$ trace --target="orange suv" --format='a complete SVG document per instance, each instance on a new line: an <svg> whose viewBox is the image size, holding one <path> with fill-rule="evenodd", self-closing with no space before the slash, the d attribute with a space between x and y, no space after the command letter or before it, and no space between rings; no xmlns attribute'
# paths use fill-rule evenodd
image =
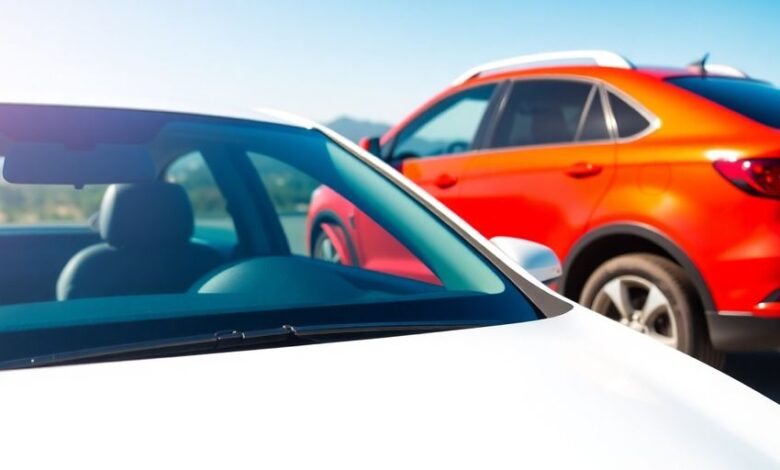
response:
<svg viewBox="0 0 780 470"><path fill-rule="evenodd" d="M686 68L637 68L621 56L603 51L576 51L513 58L474 68L380 139L365 139L361 144L435 196L489 238L498 235L526 238L550 246L564 262L564 273L557 288L567 296L623 324L714 365L720 365L724 351L780 347L780 90L727 66L700 63ZM411 254L401 252L337 194L323 187L312 202L308 227L312 254L330 252L333 260L424 278L430 277Z"/></svg>

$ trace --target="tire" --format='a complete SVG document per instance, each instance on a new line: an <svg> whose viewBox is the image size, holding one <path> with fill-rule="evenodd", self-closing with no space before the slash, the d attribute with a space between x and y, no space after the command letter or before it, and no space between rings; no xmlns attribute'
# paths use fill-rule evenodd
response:
<svg viewBox="0 0 780 470"><path fill-rule="evenodd" d="M714 367L721 369L725 366L725 354L712 348L704 321L703 308L693 285L683 268L668 259L654 254L636 253L621 256L608 260L597 268L588 279L582 291L579 302L589 308L696 358Z"/></svg>
<svg viewBox="0 0 780 470"><path fill-rule="evenodd" d="M325 232L320 230L317 234L312 244L311 253L312 258L337 264L342 264L343 262L335 247L335 244Z"/></svg>

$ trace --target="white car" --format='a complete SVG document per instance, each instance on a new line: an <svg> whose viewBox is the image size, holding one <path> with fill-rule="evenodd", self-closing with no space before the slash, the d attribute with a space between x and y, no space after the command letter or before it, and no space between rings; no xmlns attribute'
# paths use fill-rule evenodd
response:
<svg viewBox="0 0 780 470"><path fill-rule="evenodd" d="M383 163L323 127L285 116L145 111L114 108L0 104L0 348L0 460L5 468L676 468L776 468L780 466L780 407L763 396L709 367L558 296L542 284L560 275L560 265L546 248L516 239L485 240L456 216ZM311 193L323 184L341 194L397 240L392 249L409 251L432 276L430 282L312 259L304 225Z"/></svg>

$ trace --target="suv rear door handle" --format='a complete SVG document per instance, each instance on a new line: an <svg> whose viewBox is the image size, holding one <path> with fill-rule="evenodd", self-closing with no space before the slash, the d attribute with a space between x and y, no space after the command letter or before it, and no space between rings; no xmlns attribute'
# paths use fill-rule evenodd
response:
<svg viewBox="0 0 780 470"><path fill-rule="evenodd" d="M594 164L587 162L578 162L566 168L565 173L569 176L576 178L583 178L587 177L594 176L600 173L604 168L600 165Z"/></svg>
<svg viewBox="0 0 780 470"><path fill-rule="evenodd" d="M451 187L457 184L457 178L446 173L441 174L435 179L434 184L438 187L442 189L446 189Z"/></svg>

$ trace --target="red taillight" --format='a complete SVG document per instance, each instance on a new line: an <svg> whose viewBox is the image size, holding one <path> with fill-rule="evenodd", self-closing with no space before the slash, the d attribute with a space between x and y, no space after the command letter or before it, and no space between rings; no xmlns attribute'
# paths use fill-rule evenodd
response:
<svg viewBox="0 0 780 470"><path fill-rule="evenodd" d="M770 158L753 158L740 160L722 160L714 162L715 168L722 176L741 189L751 194L767 197L780 198L780 159Z"/></svg>

